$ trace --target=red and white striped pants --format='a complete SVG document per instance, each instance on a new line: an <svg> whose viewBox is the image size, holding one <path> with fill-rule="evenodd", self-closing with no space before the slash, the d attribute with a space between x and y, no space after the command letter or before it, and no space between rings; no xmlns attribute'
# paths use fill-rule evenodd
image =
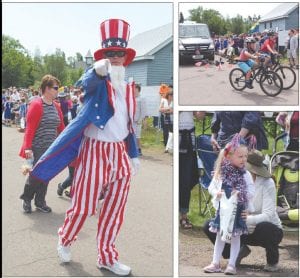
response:
<svg viewBox="0 0 300 278"><path fill-rule="evenodd" d="M72 187L73 194L71 207L67 210L65 220L63 226L59 228L58 234L61 238L63 246L67 246L74 242L87 217L96 214L98 201L101 193L105 192L102 206L99 214L97 238L98 262L104 265L110 265L118 260L118 253L115 247L114 243L123 221L124 211L127 199L129 188L131 174L129 158L123 142L102 142L92 138L84 137L80 150Z"/></svg>

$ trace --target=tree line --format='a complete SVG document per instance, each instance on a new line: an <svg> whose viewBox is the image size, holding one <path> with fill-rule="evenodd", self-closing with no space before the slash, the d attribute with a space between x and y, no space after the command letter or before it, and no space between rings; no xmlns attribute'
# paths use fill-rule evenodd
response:
<svg viewBox="0 0 300 278"><path fill-rule="evenodd" d="M80 53L76 53L76 57L68 57L66 60L65 53L60 49L56 49L54 54L41 55L39 49L37 49L32 57L29 53L19 41L7 35L2 35L2 88L7 88L13 86L25 88L32 87L38 90L42 77L46 74L50 74L56 77L61 81L62 85L69 86L73 85L81 76L84 72L84 68L75 68L75 62L84 60Z"/></svg>
<svg viewBox="0 0 300 278"><path fill-rule="evenodd" d="M237 34L238 35L244 33L248 33L251 28L261 17L259 16L253 15L253 17L249 16L245 18L238 14L236 17L230 18L229 17L225 18L216 10L212 9L205 9L201 6L197 7L197 8L189 10L189 17L186 19L200 23L204 23L208 25L209 29L212 34L223 35ZM180 17L179 21L182 22L185 20L182 13L180 13Z"/></svg>

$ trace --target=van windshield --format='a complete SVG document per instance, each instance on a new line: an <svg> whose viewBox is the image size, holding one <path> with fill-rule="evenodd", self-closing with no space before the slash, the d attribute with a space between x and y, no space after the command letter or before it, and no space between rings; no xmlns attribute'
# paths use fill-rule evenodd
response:
<svg viewBox="0 0 300 278"><path fill-rule="evenodd" d="M207 25L180 25L179 28L179 37L182 38L198 37L205 38L209 38L210 36L209 31Z"/></svg>

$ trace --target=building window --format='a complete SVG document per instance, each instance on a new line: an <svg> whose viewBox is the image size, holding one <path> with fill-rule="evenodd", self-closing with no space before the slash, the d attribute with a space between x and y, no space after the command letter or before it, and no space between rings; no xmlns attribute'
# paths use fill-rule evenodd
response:
<svg viewBox="0 0 300 278"><path fill-rule="evenodd" d="M270 28L272 28L272 20L270 23Z"/></svg>
<svg viewBox="0 0 300 278"><path fill-rule="evenodd" d="M264 24L264 29L266 29L267 28L266 21Z"/></svg>

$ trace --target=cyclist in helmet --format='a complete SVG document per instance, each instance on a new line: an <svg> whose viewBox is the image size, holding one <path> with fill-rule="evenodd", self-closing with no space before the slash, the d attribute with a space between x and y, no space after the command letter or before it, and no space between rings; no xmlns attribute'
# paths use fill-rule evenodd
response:
<svg viewBox="0 0 300 278"><path fill-rule="evenodd" d="M257 56L256 54L255 56L256 42L255 38L251 37L247 37L245 40L246 46L243 50L242 48L240 55L238 65L241 69L246 75L246 87L251 89L253 88L252 83L250 79L251 75L251 71L252 69L256 64L254 60L258 57Z"/></svg>
<svg viewBox="0 0 300 278"><path fill-rule="evenodd" d="M278 54L278 53L275 49L275 32L271 31L270 30L267 34L268 38L266 39L261 47L260 52L264 54L266 56L265 65L267 65L271 59L273 60L274 55Z"/></svg>

